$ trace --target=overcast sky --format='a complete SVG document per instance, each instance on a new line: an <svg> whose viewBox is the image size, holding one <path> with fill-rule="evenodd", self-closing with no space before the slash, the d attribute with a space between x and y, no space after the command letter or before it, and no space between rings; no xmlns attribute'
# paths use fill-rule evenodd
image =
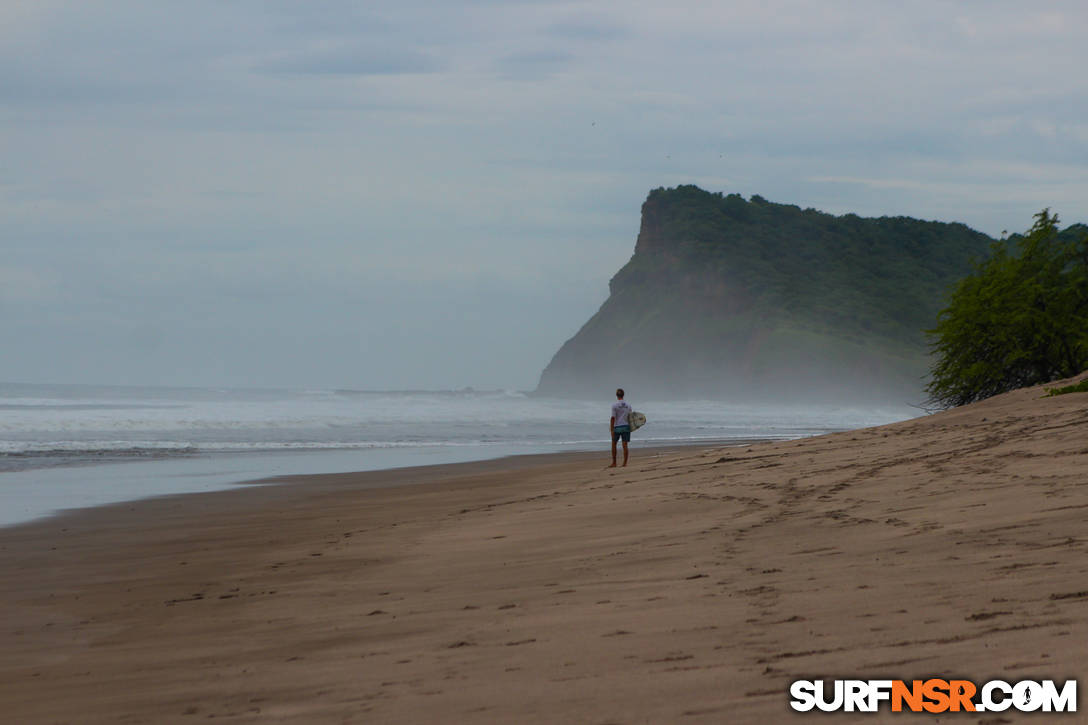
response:
<svg viewBox="0 0 1088 725"><path fill-rule="evenodd" d="M0 9L0 381L370 388L535 387L541 368L607 297L607 281L632 254L642 201L651 188L688 183L827 211L959 221L992 235L1027 229L1033 213L1048 205L1067 223L1088 220L1088 7L1080 0L1065 2L705 2L643 2L242 0L205 2L3 0Z"/></svg>

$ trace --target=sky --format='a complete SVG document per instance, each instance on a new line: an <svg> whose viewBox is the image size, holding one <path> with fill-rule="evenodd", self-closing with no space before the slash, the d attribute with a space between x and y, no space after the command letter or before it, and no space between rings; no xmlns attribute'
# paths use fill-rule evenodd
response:
<svg viewBox="0 0 1088 725"><path fill-rule="evenodd" d="M608 280L632 255L642 203L650 189L686 184L832 212L958 221L995 236L1029 228L1032 214L1048 206L1066 223L1088 222L1088 10L1084 2L910 2L511 1L361 3L335 0L117 1L3 0L0 17L0 382L386 389L534 388L546 363L607 298Z"/></svg>

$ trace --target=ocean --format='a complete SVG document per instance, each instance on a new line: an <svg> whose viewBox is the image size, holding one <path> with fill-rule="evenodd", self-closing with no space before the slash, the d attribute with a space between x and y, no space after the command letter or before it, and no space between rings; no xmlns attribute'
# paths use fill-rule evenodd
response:
<svg viewBox="0 0 1088 725"><path fill-rule="evenodd" d="M591 401L540 397L515 391L406 391L231 389L0 383L0 525L19 523L64 510L153 496L222 489L245 481L292 474L346 472L488 459L520 454L596 450L607 456L610 398ZM638 446L711 443L736 444L758 440L796 438L912 418L918 412L910 407L756 406L707 401L642 401L631 395L632 407L648 415L649 423L632 438L636 457Z"/></svg>

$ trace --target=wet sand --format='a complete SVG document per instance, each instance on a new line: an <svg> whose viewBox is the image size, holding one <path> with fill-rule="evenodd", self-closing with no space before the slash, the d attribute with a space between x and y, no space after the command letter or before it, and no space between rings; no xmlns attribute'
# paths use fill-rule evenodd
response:
<svg viewBox="0 0 1088 725"><path fill-rule="evenodd" d="M8 723L298 722L303 723L697 723L802 721L933 722L913 715L800 715L788 709L788 684L799 677L1074 679L1088 671L1088 394L1043 398L1037 387L913 421L796 441L660 452L633 449L629 468L607 469L607 454L542 456L420 469L298 478L277 485L135 502L0 530L0 700ZM956 722L1015 723L1026 716L1009 713L947 716ZM1076 721L1078 716L1050 715L1048 721Z"/></svg>

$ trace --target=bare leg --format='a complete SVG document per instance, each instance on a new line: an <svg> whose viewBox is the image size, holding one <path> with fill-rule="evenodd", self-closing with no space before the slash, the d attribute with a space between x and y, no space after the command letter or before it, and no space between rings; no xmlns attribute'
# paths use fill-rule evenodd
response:
<svg viewBox="0 0 1088 725"><path fill-rule="evenodd" d="M623 442L623 466L626 467L628 462L628 443L625 439ZM614 461L613 466L615 463L615 455L612 461Z"/></svg>
<svg viewBox="0 0 1088 725"><path fill-rule="evenodd" d="M610 467L616 467L617 463L617 444L614 439L611 446L611 451L612 461Z"/></svg>

